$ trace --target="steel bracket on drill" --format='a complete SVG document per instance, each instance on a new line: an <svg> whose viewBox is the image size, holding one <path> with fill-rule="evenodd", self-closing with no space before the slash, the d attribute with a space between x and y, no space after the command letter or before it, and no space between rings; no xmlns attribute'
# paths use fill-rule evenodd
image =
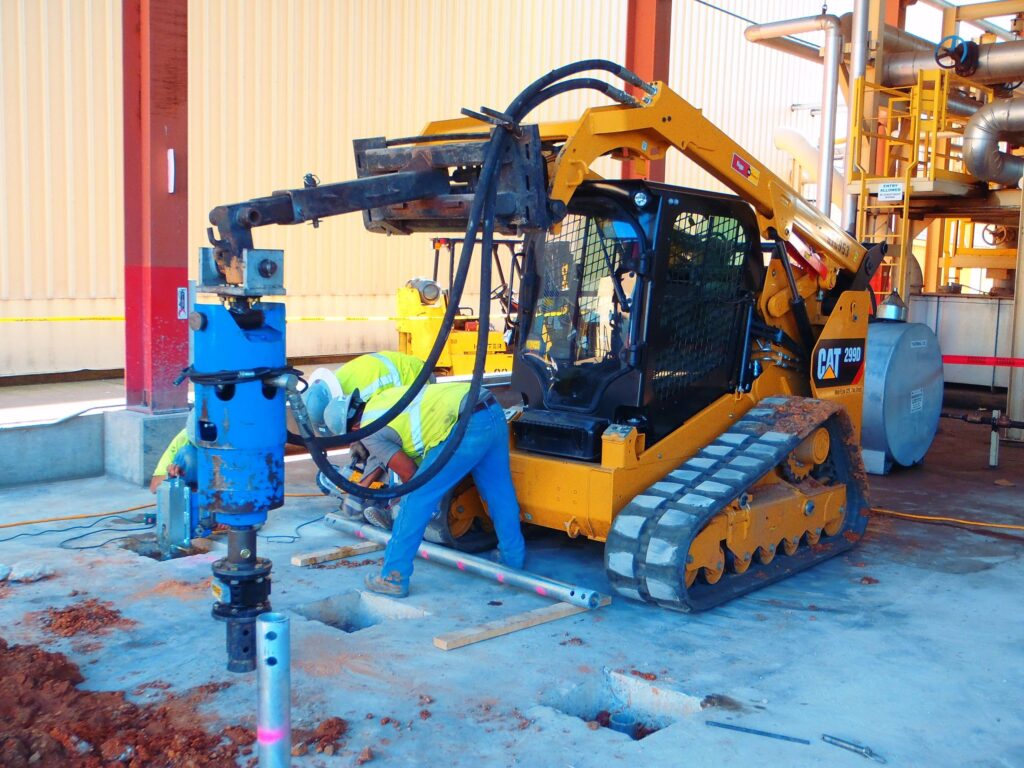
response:
<svg viewBox="0 0 1024 768"><path fill-rule="evenodd" d="M222 249L203 246L200 250L198 292L212 293L224 296L245 297L256 297L287 294L283 282L284 270L284 251L275 249L243 249L239 256Z"/></svg>

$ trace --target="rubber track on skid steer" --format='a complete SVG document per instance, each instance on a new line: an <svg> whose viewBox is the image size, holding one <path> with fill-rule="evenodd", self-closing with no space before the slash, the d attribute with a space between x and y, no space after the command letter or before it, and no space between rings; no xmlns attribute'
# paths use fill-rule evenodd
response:
<svg viewBox="0 0 1024 768"><path fill-rule="evenodd" d="M702 611L783 578L852 547L865 531L867 519L866 477L847 414L836 403L804 397L772 397L763 400L704 449L635 498L616 516L605 545L605 564L609 580L616 591L625 596L682 611ZM837 482L847 485L847 504L842 528L833 536L824 536L812 547L803 542L792 556L781 552L767 565L754 560L743 574L726 571L715 585L708 584L700 577L687 589L683 576L690 545L706 524L787 457L802 441L821 425L828 429L832 447L832 460Z"/></svg>

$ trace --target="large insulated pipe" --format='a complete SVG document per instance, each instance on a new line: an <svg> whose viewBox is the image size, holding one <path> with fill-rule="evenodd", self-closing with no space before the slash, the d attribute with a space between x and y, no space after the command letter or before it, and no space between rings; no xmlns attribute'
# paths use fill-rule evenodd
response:
<svg viewBox="0 0 1024 768"><path fill-rule="evenodd" d="M833 160L835 147L835 132L838 92L839 69L843 53L843 44L839 18L830 14L823 14L818 16L808 17L750 26L744 32L747 40L753 42L776 40L797 34L818 31L825 31L824 58L825 73L823 78L821 127L819 142L820 156L818 170L819 189L817 196L817 207L828 215L831 210Z"/></svg>
<svg viewBox="0 0 1024 768"><path fill-rule="evenodd" d="M1024 100L1010 99L999 99L983 106L971 117L964 132L963 159L969 173L977 178L1010 186L1017 186L1024 175L1024 158L1011 155L999 150L998 143L1007 139L1021 141L1024 137Z"/></svg>
<svg viewBox="0 0 1024 768"><path fill-rule="evenodd" d="M977 71L967 77L972 83L991 84L1014 82L1024 79L1024 39L1010 42L983 44L979 46ZM917 75L919 71L937 68L933 49L929 51L896 53L886 56L882 68L882 84L889 87L910 85L917 82Z"/></svg>
<svg viewBox="0 0 1024 768"><path fill-rule="evenodd" d="M775 146L797 160L801 167L806 170L811 181L818 183L817 173L820 169L820 154L805 135L794 129L788 128L779 128L774 131L773 137ZM833 168L832 175L832 202L838 206L843 206L846 193L846 184L841 174Z"/></svg>
<svg viewBox="0 0 1024 768"><path fill-rule="evenodd" d="M519 588L547 597L587 608L596 608L610 602L610 598L598 592L551 579L524 571L513 569L498 563L441 546L424 542L419 546L418 555L422 559L455 568L459 570L492 579L504 585ZM386 545L390 538L390 533L373 526L350 521L333 514L327 514L324 521L328 526L351 534L357 537Z"/></svg>
<svg viewBox="0 0 1024 768"><path fill-rule="evenodd" d="M869 0L855 0L851 28L851 57L849 83L851 93L857 80L865 77L869 55ZM852 139L858 132L856 123L858 116L853 109L849 109L850 122L846 150L847 179L852 178L852 169L859 166L861 148L853 145ZM843 211L842 225L848 231L853 233L856 223L858 197L852 194L846 194L842 203Z"/></svg>
<svg viewBox="0 0 1024 768"><path fill-rule="evenodd" d="M269 612L259 615L256 621L256 644L258 701L257 722L258 768L288 768L291 764L291 728L290 717L291 697L290 674L290 619L284 613Z"/></svg>

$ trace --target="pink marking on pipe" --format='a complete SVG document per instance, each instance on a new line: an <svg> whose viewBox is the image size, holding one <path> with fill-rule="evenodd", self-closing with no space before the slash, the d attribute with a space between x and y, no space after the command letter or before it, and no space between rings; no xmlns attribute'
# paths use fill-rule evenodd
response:
<svg viewBox="0 0 1024 768"><path fill-rule="evenodd" d="M362 531L358 530L354 533L360 538L366 538L365 534Z"/></svg>
<svg viewBox="0 0 1024 768"><path fill-rule="evenodd" d="M463 561L457 561L457 568L462 571L466 570L465 569L465 565Z"/></svg>
<svg viewBox="0 0 1024 768"><path fill-rule="evenodd" d="M275 744L287 735L289 729L283 728L277 728L271 729L257 727L257 739L260 744L267 745Z"/></svg>
<svg viewBox="0 0 1024 768"><path fill-rule="evenodd" d="M539 595L547 597L547 592L545 588L541 586L536 586L535 590Z"/></svg>
<svg viewBox="0 0 1024 768"><path fill-rule="evenodd" d="M505 576L504 574L499 572L496 576L498 582L503 584L505 581Z"/></svg>
<svg viewBox="0 0 1024 768"><path fill-rule="evenodd" d="M425 549L421 549L419 553L422 558L426 560L430 560L429 554Z"/></svg>

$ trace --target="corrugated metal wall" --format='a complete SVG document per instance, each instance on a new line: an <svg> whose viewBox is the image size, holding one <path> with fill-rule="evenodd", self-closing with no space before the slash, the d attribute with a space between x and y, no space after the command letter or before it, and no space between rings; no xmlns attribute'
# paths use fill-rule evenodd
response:
<svg viewBox="0 0 1024 768"><path fill-rule="evenodd" d="M314 171L325 182L354 176L351 143L355 137L414 134L429 120L457 115L460 106L503 106L529 81L558 64L590 56L624 60L626 0L434 0L190 0L190 252L205 243L206 213L213 206L300 185L303 174ZM0 316L108 315L122 312L120 0L0 0ZM773 148L771 132L778 125L794 126L814 136L816 125L807 112L791 112L792 103L817 103L821 68L744 42L741 22L690 0L677 0L674 11L671 85L769 164L785 174L789 161ZM320 226L262 230L256 244L285 249L289 315L391 314L394 290L409 277L430 272L429 238L369 236L356 215L328 220ZM123 350L121 323L0 323L0 375L121 366ZM290 325L289 352L298 355L368 350L395 344L391 323L302 323ZM538 120L574 116L597 97L569 95L537 111ZM678 157L668 164L669 181L710 186L702 172ZM770 5L771 19L816 13L807 0L777 0ZM720 4L750 13L749 4L725 1Z"/></svg>
<svg viewBox="0 0 1024 768"><path fill-rule="evenodd" d="M423 3L404 0L317 0L288 4L267 0L193 1L190 6L191 187L192 245L204 244L203 222L211 206L301 184L304 173L314 172L325 182L354 178L353 138L417 134L429 120L459 116L460 107L505 106L528 81L562 63L592 56L624 59L625 4L618 0L525 1L512 4L498 0L443 0ZM428 236L386 237L367 233L358 214L327 220L316 230L309 226L259 231L256 244L285 249L288 315L393 315L395 290L411 277L430 273L432 253ZM396 345L393 322L303 323L289 325L289 353L305 355L368 350ZM541 118L577 114L597 97L567 96L537 113ZM476 290L462 304L475 304Z"/></svg>
<svg viewBox="0 0 1024 768"><path fill-rule="evenodd" d="M818 116L805 107L794 110L793 105L820 105L822 67L746 41L742 32L748 25L745 21L691 0L674 3L672 22L671 74L669 84L708 118L759 159L785 178L789 178L790 158L774 147L773 134L777 127L794 128L806 134L816 146L819 127ZM813 15L820 12L820 4L803 0L772 0L771 4L720 0L714 4L743 16L756 15L759 22ZM678 153L672 153L666 163L666 177L669 182L708 189L727 191L708 174ZM846 135L842 120L837 124L837 134ZM812 35L801 36L819 43Z"/></svg>
<svg viewBox="0 0 1024 768"><path fill-rule="evenodd" d="M121 124L122 120L120 0L0 0L0 317L121 315L123 243ZM122 323L35 323L0 323L0 375L43 371L121 367L123 356Z"/></svg>

